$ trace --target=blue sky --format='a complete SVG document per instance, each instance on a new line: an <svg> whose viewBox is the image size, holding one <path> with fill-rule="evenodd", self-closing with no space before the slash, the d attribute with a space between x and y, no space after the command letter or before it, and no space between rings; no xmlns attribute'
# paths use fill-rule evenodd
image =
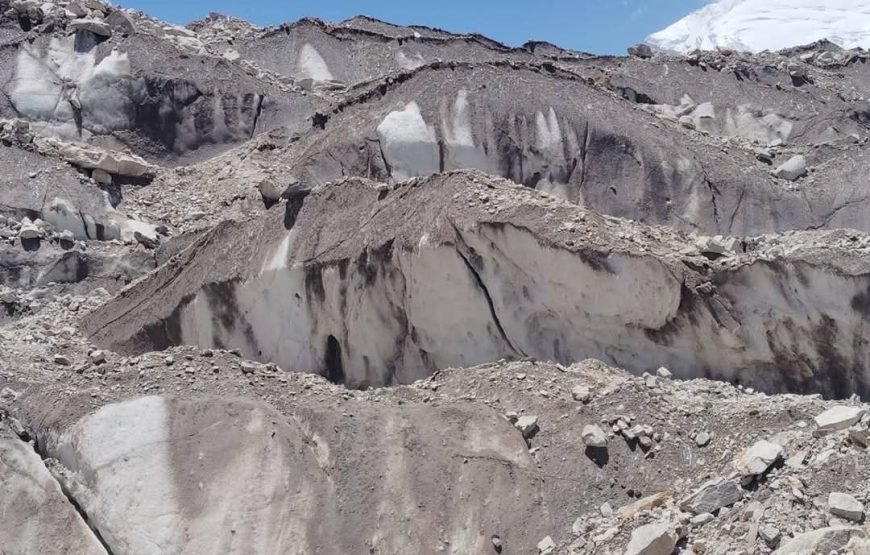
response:
<svg viewBox="0 0 870 555"><path fill-rule="evenodd" d="M339 21L355 15L363 14L399 24L420 24L458 32L478 32L511 45L519 45L530 39L548 41L567 48L604 54L623 53L627 46L664 27L709 2L707 0L363 0L119 0L122 5L143 10L158 18L178 24L201 18L211 11L237 16L259 25L272 25L309 16L332 21Z"/></svg>

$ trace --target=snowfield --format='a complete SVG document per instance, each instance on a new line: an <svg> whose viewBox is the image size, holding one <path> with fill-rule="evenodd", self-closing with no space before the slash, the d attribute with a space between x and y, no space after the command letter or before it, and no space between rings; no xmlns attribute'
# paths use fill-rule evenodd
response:
<svg viewBox="0 0 870 555"><path fill-rule="evenodd" d="M718 0L694 12L663 30L649 36L645 42L662 50L685 53L697 49L708 50L723 47L744 51L759 52L765 50L779 50L827 39L844 48L870 47L870 0Z"/></svg>

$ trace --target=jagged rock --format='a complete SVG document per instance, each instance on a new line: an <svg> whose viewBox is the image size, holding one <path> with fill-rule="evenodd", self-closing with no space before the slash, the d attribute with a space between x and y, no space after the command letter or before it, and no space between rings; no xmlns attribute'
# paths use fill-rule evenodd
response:
<svg viewBox="0 0 870 555"><path fill-rule="evenodd" d="M656 371L656 375L661 378L666 379L671 379L673 376L669 369L668 369L664 367L659 367Z"/></svg>
<svg viewBox="0 0 870 555"><path fill-rule="evenodd" d="M276 201L281 199L283 192L284 194L285 187L280 187L275 183L274 179L268 178L261 181L256 187L264 199L271 201Z"/></svg>
<svg viewBox="0 0 870 555"><path fill-rule="evenodd" d="M515 424L515 427L520 430L524 438L528 439L534 436L539 429L538 422L538 417L533 415L525 415L519 417Z"/></svg>
<svg viewBox="0 0 870 555"><path fill-rule="evenodd" d="M870 542L867 538L867 533L860 528L842 527L828 527L801 534L784 543L773 555L803 555L826 554L843 550L857 554L870 552Z"/></svg>
<svg viewBox="0 0 870 555"><path fill-rule="evenodd" d="M693 514L713 513L722 508L732 505L743 498L743 490L737 480L721 478L715 478L703 484L691 495L680 501L680 508Z"/></svg>
<svg viewBox="0 0 870 555"><path fill-rule="evenodd" d="M53 356L53 361L56 365L63 366L71 366L71 361L67 357L63 355L58 354Z"/></svg>
<svg viewBox="0 0 870 555"><path fill-rule="evenodd" d="M556 545L554 541L550 536L547 536L537 543L538 555L548 555L554 552L556 548Z"/></svg>
<svg viewBox="0 0 870 555"><path fill-rule="evenodd" d="M828 497L828 507L831 514L853 521L860 522L864 516L864 506L851 495L839 492L831 492Z"/></svg>
<svg viewBox="0 0 870 555"><path fill-rule="evenodd" d="M630 541L624 552L625 555L670 555L673 551L679 538L672 525L667 523L655 523L639 527L632 532Z"/></svg>
<svg viewBox="0 0 870 555"><path fill-rule="evenodd" d="M641 58L653 58L653 52L650 46L646 44L636 44L628 47L627 51L629 55Z"/></svg>
<svg viewBox="0 0 870 555"><path fill-rule="evenodd" d="M782 458L783 454L783 449L780 445L764 440L760 440L744 451L734 462L735 469L744 477L764 475L771 466Z"/></svg>
<svg viewBox="0 0 870 555"><path fill-rule="evenodd" d="M703 447L707 445L710 441L712 439L710 433L705 431L701 431L703 432L698 433L694 440L696 445L699 447Z"/></svg>
<svg viewBox="0 0 870 555"><path fill-rule="evenodd" d="M105 18L104 22L114 31L124 34L133 34L136 30L135 25L130 17L121 10L119 9L115 9Z"/></svg>
<svg viewBox="0 0 870 555"><path fill-rule="evenodd" d="M800 154L791 158L773 171L773 174L777 177L790 181L794 181L807 174L807 165L806 158Z"/></svg>
<svg viewBox="0 0 870 555"><path fill-rule="evenodd" d="M86 31L102 37L110 37L112 34L112 29L110 25L105 22L89 18L81 18L79 19L75 19L69 22L71 28L77 31Z"/></svg>
<svg viewBox="0 0 870 555"><path fill-rule="evenodd" d="M89 359L91 363L97 365L102 364L106 362L106 355L104 351L98 350L93 350L89 355Z"/></svg>
<svg viewBox="0 0 870 555"><path fill-rule="evenodd" d="M764 526L759 529L759 535L766 544L771 547L775 547L779 542L781 537L781 533L779 529L773 526Z"/></svg>
<svg viewBox="0 0 870 555"><path fill-rule="evenodd" d="M815 421L817 429L817 433L822 434L834 432L847 429L859 421L866 411L863 407L845 406L836 406L827 410L815 417Z"/></svg>
<svg viewBox="0 0 870 555"><path fill-rule="evenodd" d="M87 145L68 143L52 138L40 138L35 141L40 151L46 154L55 155L74 165L85 169L100 170L113 175L136 177L147 177L155 175L157 168L136 155L105 150Z"/></svg>
<svg viewBox="0 0 870 555"><path fill-rule="evenodd" d="M44 230L38 226L32 223L22 223L19 229L18 234L18 238L26 240L40 239L44 237Z"/></svg>
<svg viewBox="0 0 870 555"><path fill-rule="evenodd" d="M585 386L580 385L576 385L571 389L572 397L575 401L586 403L591 399L591 392L589 388Z"/></svg>
<svg viewBox="0 0 870 555"><path fill-rule="evenodd" d="M849 436L852 441L863 447L867 447L870 446L870 430L863 428L849 428Z"/></svg>
<svg viewBox="0 0 870 555"><path fill-rule="evenodd" d="M603 430L598 425L590 424L583 427L581 434L582 441L589 447L596 448L603 448L607 447L607 437Z"/></svg>

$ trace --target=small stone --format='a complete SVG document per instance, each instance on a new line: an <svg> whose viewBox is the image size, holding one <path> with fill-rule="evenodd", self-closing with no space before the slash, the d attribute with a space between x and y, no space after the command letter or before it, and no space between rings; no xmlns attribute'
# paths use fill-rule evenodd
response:
<svg viewBox="0 0 870 555"><path fill-rule="evenodd" d="M7 402L7 403L15 401L18 397L19 393L12 389L5 386L0 392L0 401Z"/></svg>
<svg viewBox="0 0 870 555"><path fill-rule="evenodd" d="M106 356L103 350L93 350L88 356L91 363L97 365L102 364L106 362Z"/></svg>
<svg viewBox="0 0 870 555"><path fill-rule="evenodd" d="M554 540L549 536L547 536L538 542L537 546L539 555L548 555L551 553L553 553L556 547Z"/></svg>
<svg viewBox="0 0 870 555"><path fill-rule="evenodd" d="M870 443L870 430L862 428L854 427L849 429L849 436L853 443L860 445L866 448Z"/></svg>
<svg viewBox="0 0 870 555"><path fill-rule="evenodd" d="M632 532L630 541L625 551L625 555L670 555L673 551L679 538L677 534L671 525L666 523L655 523L639 527Z"/></svg>
<svg viewBox="0 0 870 555"><path fill-rule="evenodd" d="M768 546L773 547L777 545L780 539L781 535L780 531L776 527L767 525L769 526L764 526L759 530L759 534L762 539Z"/></svg>
<svg viewBox="0 0 870 555"><path fill-rule="evenodd" d="M605 503L600 506L599 510L602 516L607 517L609 517L613 515L613 510L610 504L605 502Z"/></svg>
<svg viewBox="0 0 870 555"><path fill-rule="evenodd" d="M103 185L112 185L112 177L109 173L101 169L97 168L92 171L91 176L96 183Z"/></svg>
<svg viewBox="0 0 870 555"><path fill-rule="evenodd" d="M572 398L576 401L587 403L591 398L591 392L589 388L581 385L577 385L572 388Z"/></svg>
<svg viewBox="0 0 870 555"><path fill-rule="evenodd" d="M69 366L71 365L71 361L65 356L58 354L53 356L53 362L58 365L65 366Z"/></svg>
<svg viewBox="0 0 870 555"><path fill-rule="evenodd" d="M241 361L240 365L242 373L246 375L253 374L257 368L256 364L246 361Z"/></svg>
<svg viewBox="0 0 870 555"><path fill-rule="evenodd" d="M698 447L703 447L707 445L711 440L711 436L709 432L703 431L698 433L695 438L695 442Z"/></svg>
<svg viewBox="0 0 870 555"><path fill-rule="evenodd" d="M656 371L656 375L661 378L666 379L671 379L672 377L672 373L665 367L659 367Z"/></svg>
<svg viewBox="0 0 870 555"><path fill-rule="evenodd" d="M605 448L607 445L607 437L603 430L599 426L590 424L585 426L582 430L581 435L584 442L588 447L597 448Z"/></svg>
<svg viewBox="0 0 870 555"><path fill-rule="evenodd" d="M834 515L849 520L859 522L863 519L864 513L864 506L859 501L849 494L838 492L831 492L828 497L828 504L830 513Z"/></svg>
<svg viewBox="0 0 870 555"><path fill-rule="evenodd" d="M847 429L857 423L866 412L864 408L848 406L836 406L827 410L814 418L818 434L824 434Z"/></svg>
<svg viewBox="0 0 870 555"><path fill-rule="evenodd" d="M155 237L151 237L142 233L139 231L134 231L134 239L139 243L149 249L155 249L159 247L159 240Z"/></svg>
<svg viewBox="0 0 870 555"><path fill-rule="evenodd" d="M697 526L702 526L707 523L715 519L715 516L711 513L701 513L691 518L690 521L691 524Z"/></svg>
<svg viewBox="0 0 870 555"><path fill-rule="evenodd" d="M491 538L491 542L496 553L501 553L503 548L503 544L501 539L498 535L493 535Z"/></svg>
<svg viewBox="0 0 870 555"><path fill-rule="evenodd" d="M539 429L537 416L529 415L525 415L518 418L515 424L515 427L520 430L525 439L529 439L537 433Z"/></svg>

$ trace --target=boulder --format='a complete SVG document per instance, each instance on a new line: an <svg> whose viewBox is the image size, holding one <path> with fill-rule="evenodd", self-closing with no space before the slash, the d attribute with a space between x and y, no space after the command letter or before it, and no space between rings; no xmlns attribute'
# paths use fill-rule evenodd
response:
<svg viewBox="0 0 870 555"><path fill-rule="evenodd" d="M780 548L773 552L773 555L805 555L826 554L843 550L858 554L870 552L870 544L866 531L855 527L828 527L800 534L784 544Z"/></svg>
<svg viewBox="0 0 870 555"><path fill-rule="evenodd" d="M815 421L817 428L817 433L822 434L848 429L859 421L866 411L863 407L845 406L834 406L815 417Z"/></svg>
<svg viewBox="0 0 870 555"><path fill-rule="evenodd" d="M71 21L69 24L71 28L77 32L86 31L102 37L110 37L112 34L112 30L109 24L103 21L89 18L80 18Z"/></svg>
<svg viewBox="0 0 870 555"><path fill-rule="evenodd" d="M783 453L783 449L780 445L764 440L757 442L747 449L734 461L734 465L737 470L743 477L763 475L770 467L770 466L782 458Z"/></svg>
<svg viewBox="0 0 870 555"><path fill-rule="evenodd" d="M107 25L113 30L123 34L132 35L135 31L135 25L130 17L120 9L115 9L104 20Z"/></svg>
<svg viewBox="0 0 870 555"><path fill-rule="evenodd" d="M839 492L831 492L828 497L828 506L831 514L849 520L859 522L863 519L864 513L864 505L851 495Z"/></svg>
<svg viewBox="0 0 870 555"><path fill-rule="evenodd" d="M556 546L554 540L549 536L545 536L537 545L539 555L548 555L554 552Z"/></svg>
<svg viewBox="0 0 870 555"><path fill-rule="evenodd" d="M581 432L581 436L584 442L588 447L597 448L603 448L607 446L607 437L603 430L598 425L585 425Z"/></svg>
<svg viewBox="0 0 870 555"><path fill-rule="evenodd" d="M670 555L673 551L679 538L672 525L665 523L655 523L639 527L633 531L628 545L625 551L625 555Z"/></svg>
<svg viewBox="0 0 870 555"><path fill-rule="evenodd" d="M589 401L591 397L591 393L589 388L581 385L577 385L572 388L572 398L576 401L585 403Z"/></svg>
<svg viewBox="0 0 870 555"><path fill-rule="evenodd" d="M731 479L725 479L720 477L711 480L703 484L693 493L678 503L681 509L696 515L703 513L712 513L720 509L734 504L743 497L743 490L737 480Z"/></svg>
<svg viewBox="0 0 870 555"><path fill-rule="evenodd" d="M772 173L777 177L790 181L795 181L807 174L807 162L805 157L801 155L798 155L793 157L775 169Z"/></svg>
<svg viewBox="0 0 870 555"><path fill-rule="evenodd" d="M515 424L515 427L520 430L524 438L528 439L535 435L539 429L538 424L538 416L525 415L520 417L519 417Z"/></svg>
<svg viewBox="0 0 870 555"><path fill-rule="evenodd" d="M632 56L647 59L653 57L653 51L649 45L640 43L629 46L627 50L629 56Z"/></svg>

